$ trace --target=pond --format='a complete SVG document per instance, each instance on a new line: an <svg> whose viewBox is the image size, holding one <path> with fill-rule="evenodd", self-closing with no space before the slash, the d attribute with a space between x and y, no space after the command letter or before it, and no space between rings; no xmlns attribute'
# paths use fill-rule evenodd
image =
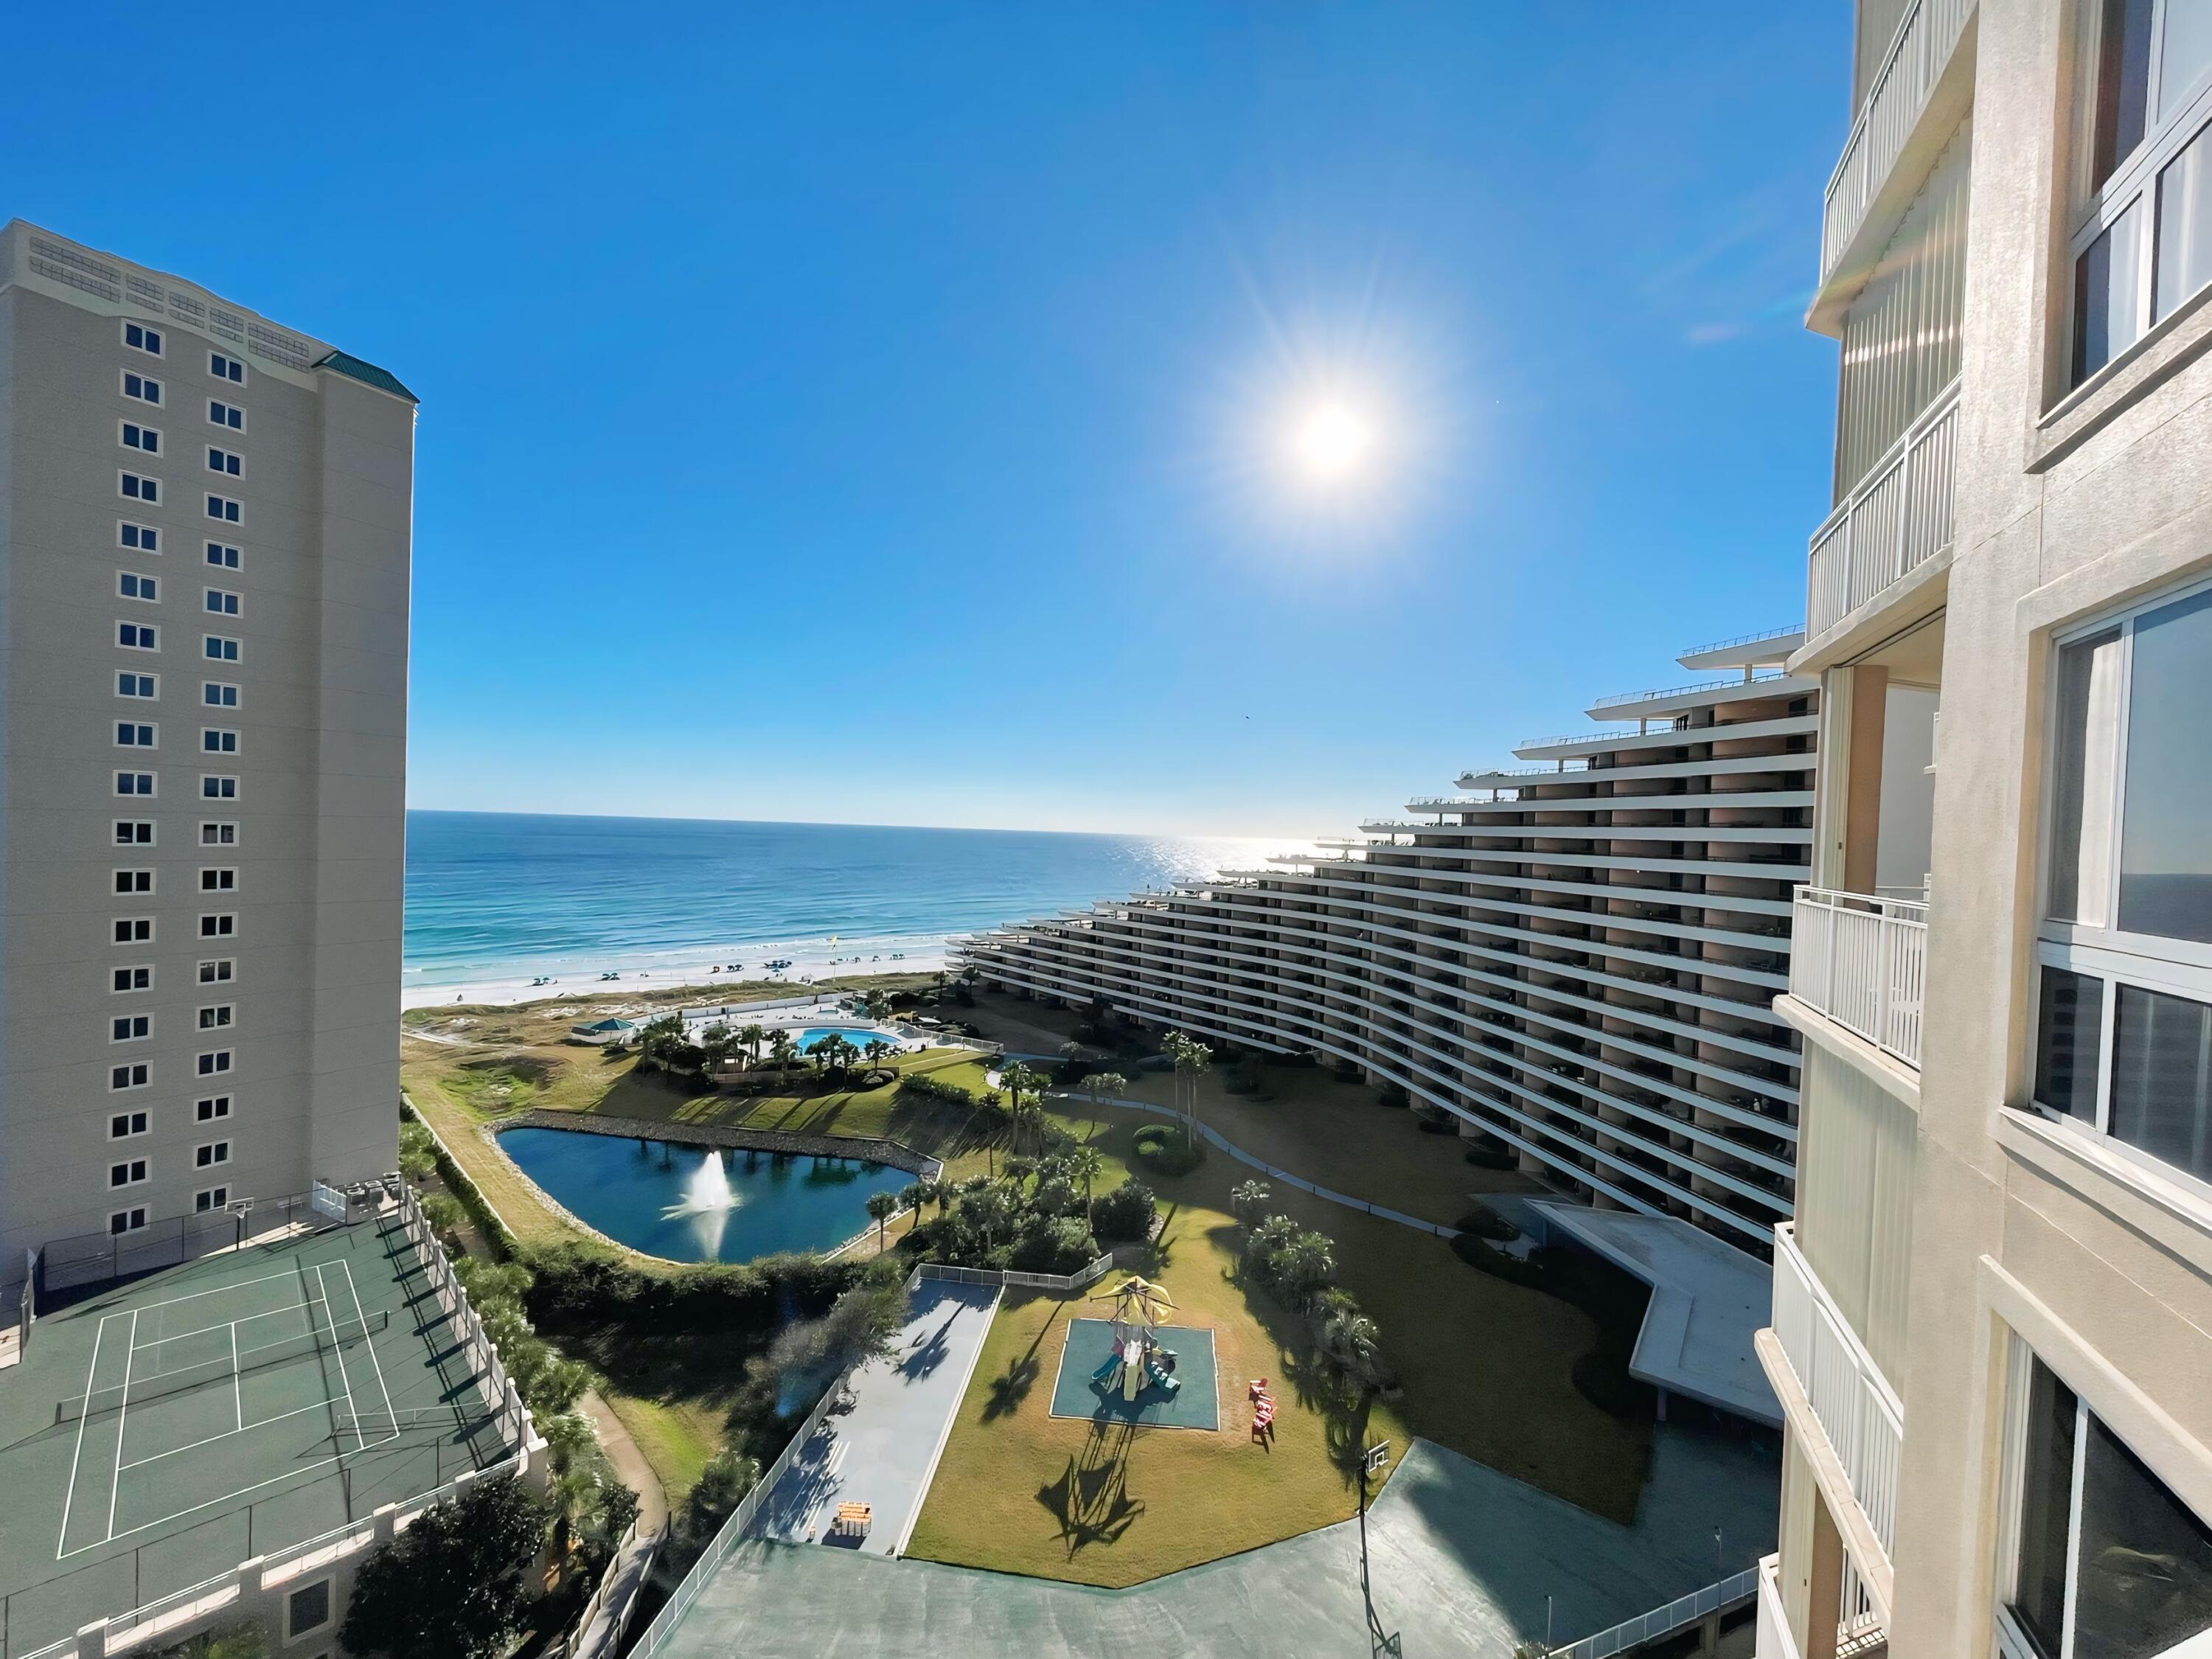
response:
<svg viewBox="0 0 2212 1659"><path fill-rule="evenodd" d="M523 1172L586 1224L640 1252L678 1261L743 1261L782 1251L823 1250L836 1247L868 1224L866 1201L876 1191L896 1192L917 1178L907 1170L866 1160L714 1150L556 1128L525 1127L501 1133L498 1143Z"/></svg>

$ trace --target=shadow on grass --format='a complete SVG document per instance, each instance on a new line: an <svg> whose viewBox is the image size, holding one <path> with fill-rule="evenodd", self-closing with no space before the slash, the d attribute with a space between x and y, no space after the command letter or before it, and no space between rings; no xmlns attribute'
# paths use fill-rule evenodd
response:
<svg viewBox="0 0 2212 1659"><path fill-rule="evenodd" d="M981 1420L990 1423L1013 1415L1031 1391L1041 1375L1042 1365L1039 1352L1047 1338L1068 1310L1066 1303L1056 1303L1024 1353L1010 1361L1005 1372L991 1380Z"/></svg>
<svg viewBox="0 0 2212 1659"><path fill-rule="evenodd" d="M1135 1435L1134 1425L1096 1424L1087 1437L1080 1454L1070 1458L1060 1479L1038 1490L1037 1500L1058 1522L1058 1534L1071 1561L1085 1547L1117 1541L1146 1510L1145 1502L1130 1495L1127 1487L1127 1454Z"/></svg>

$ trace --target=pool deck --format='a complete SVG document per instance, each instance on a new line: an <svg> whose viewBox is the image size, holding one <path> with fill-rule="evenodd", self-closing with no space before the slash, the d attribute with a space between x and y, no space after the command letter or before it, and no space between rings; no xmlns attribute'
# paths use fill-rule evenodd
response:
<svg viewBox="0 0 2212 1659"><path fill-rule="evenodd" d="M781 1475L758 1510L751 1535L787 1544L830 1543L830 1524L840 1503L862 1501L873 1508L872 1528L866 1540L836 1547L884 1555L902 1549L917 1516L955 1413L968 1385L999 1300L998 1288L924 1279L912 1294L908 1319L894 1340L893 1357L861 1366L849 1380L855 1403L848 1413L827 1416Z"/></svg>
<svg viewBox="0 0 2212 1659"><path fill-rule="evenodd" d="M1103 1654L1370 1656L1360 1587L1358 1523L1348 1522L1117 1591L903 1559L748 1540L732 1553L673 1632L665 1659L705 1659L731 1653L805 1654L830 1659L941 1659L945 1654L1018 1653L1025 1659L1090 1659ZM1426 1441L1414 1441L1368 1515L1376 1613L1410 1655L1510 1659L1516 1643L1545 1635L1547 1596L1560 1643L1604 1629L1737 1571L1773 1547L1778 1472L1772 1452L1742 1437L1687 1425L1660 1425L1651 1480L1632 1527L1605 1521Z"/></svg>

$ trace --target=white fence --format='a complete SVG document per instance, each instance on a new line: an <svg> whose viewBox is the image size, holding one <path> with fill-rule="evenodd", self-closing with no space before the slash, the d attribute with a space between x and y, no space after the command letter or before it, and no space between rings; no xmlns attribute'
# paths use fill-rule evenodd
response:
<svg viewBox="0 0 2212 1659"><path fill-rule="evenodd" d="M1803 886L1794 893L1790 983L1791 996L1917 1069L1920 1063L1926 976L1927 904Z"/></svg>
<svg viewBox="0 0 2212 1659"><path fill-rule="evenodd" d="M1896 162L1975 5L1975 0L1918 0L1905 10L1826 188L1820 273L1824 283L1836 267Z"/></svg>
<svg viewBox="0 0 2212 1659"><path fill-rule="evenodd" d="M440 1310L448 1316L462 1345L463 1358L479 1375L501 1438L511 1443L528 1448L535 1437L530 1414L517 1389L506 1373L475 1310L454 1275L444 1250L426 1219L411 1184L401 1181L400 1213L403 1224L422 1262Z"/></svg>
<svg viewBox="0 0 2212 1659"><path fill-rule="evenodd" d="M1753 1596L1758 1592L1759 1572L1756 1566L1556 1651L1554 1659L1607 1659L1680 1630Z"/></svg>
<svg viewBox="0 0 2212 1659"><path fill-rule="evenodd" d="M834 1380L782 1450L738 1504L628 1653L627 1659L649 1659L661 1650L720 1566L750 1527L764 1501L799 1450L811 1438L844 1388L844 1376Z"/></svg>
<svg viewBox="0 0 2212 1659"><path fill-rule="evenodd" d="M1952 543L1959 386L1956 379L1938 395L1809 539L1807 637L1815 637Z"/></svg>
<svg viewBox="0 0 2212 1659"><path fill-rule="evenodd" d="M1115 1256L1110 1251L1093 1260L1086 1267L1069 1276L982 1269L927 1262L916 1267L907 1284L910 1291L926 1278L944 1279L957 1283L1010 1288L1026 1288L1065 1292L1089 1286L1113 1268Z"/></svg>
<svg viewBox="0 0 2212 1659"><path fill-rule="evenodd" d="M1792 1224L1777 1226L1773 1281L1772 1329L1849 1480L1853 1494L1886 1556L1893 1550L1903 1425L1901 1403L1835 1308L1795 1243Z"/></svg>

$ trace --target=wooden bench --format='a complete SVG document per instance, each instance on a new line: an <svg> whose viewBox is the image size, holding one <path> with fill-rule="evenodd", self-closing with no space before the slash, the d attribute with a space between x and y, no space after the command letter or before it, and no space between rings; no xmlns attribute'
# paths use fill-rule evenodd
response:
<svg viewBox="0 0 2212 1659"><path fill-rule="evenodd" d="M834 1533L865 1537L871 1528L872 1516L872 1506L865 1503L848 1502L838 1504L832 1529Z"/></svg>

